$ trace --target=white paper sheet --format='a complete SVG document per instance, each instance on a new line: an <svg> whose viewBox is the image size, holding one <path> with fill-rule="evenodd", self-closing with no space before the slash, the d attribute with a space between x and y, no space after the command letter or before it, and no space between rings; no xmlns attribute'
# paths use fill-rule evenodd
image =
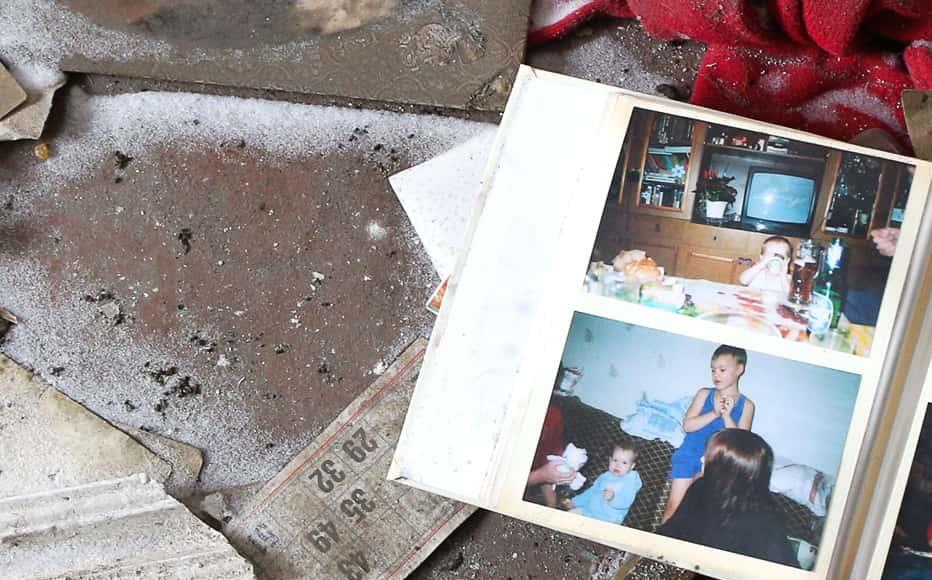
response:
<svg viewBox="0 0 932 580"><path fill-rule="evenodd" d="M423 244L439 277L444 278L453 272L457 254L467 230L469 218L480 190L485 165L498 127L490 125L479 134L468 141L433 159L392 176L389 181Z"/></svg>

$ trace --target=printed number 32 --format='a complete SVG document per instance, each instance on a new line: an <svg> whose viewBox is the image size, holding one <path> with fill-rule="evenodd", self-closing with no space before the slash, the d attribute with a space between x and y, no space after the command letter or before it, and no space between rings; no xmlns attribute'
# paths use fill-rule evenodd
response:
<svg viewBox="0 0 932 580"><path fill-rule="evenodd" d="M317 487L324 493L328 493L334 489L334 482L339 483L345 479L345 473L341 470L335 468L333 461L328 459L322 462L321 467L312 471L309 476L312 480L316 480ZM328 477L324 477L325 473Z"/></svg>

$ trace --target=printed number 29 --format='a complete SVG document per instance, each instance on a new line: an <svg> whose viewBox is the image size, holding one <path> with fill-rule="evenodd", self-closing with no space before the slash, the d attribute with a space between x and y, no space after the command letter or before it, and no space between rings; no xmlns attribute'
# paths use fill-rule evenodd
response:
<svg viewBox="0 0 932 580"><path fill-rule="evenodd" d="M368 439L363 428L361 427L353 433L352 438L344 442L342 448L347 455L353 460L358 463L363 462L370 453L379 447L376 440Z"/></svg>

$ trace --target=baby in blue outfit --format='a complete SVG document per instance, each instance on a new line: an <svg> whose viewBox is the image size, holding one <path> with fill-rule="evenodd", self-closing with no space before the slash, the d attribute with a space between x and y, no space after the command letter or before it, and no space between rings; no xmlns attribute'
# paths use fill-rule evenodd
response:
<svg viewBox="0 0 932 580"><path fill-rule="evenodd" d="M614 447L608 471L600 475L588 489L572 498L568 505L571 512L618 524L623 523L633 502L642 485L641 477L634 469L638 451L631 443L622 443Z"/></svg>

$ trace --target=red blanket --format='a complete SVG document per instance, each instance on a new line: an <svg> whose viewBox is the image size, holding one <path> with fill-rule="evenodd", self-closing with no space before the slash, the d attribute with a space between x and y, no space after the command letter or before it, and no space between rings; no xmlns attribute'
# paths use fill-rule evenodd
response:
<svg viewBox="0 0 932 580"><path fill-rule="evenodd" d="M534 0L528 42L535 45L562 36L585 20L600 15L638 19L648 32L659 39L690 38L708 44L691 98L692 103L847 140L869 127L886 129L908 147L900 94L906 88L932 89L932 0Z"/></svg>

